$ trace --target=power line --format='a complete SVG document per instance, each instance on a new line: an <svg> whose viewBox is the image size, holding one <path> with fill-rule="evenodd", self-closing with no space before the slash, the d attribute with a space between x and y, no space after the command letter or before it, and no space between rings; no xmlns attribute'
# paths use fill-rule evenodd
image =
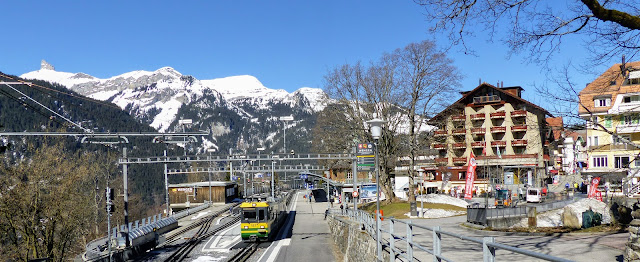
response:
<svg viewBox="0 0 640 262"><path fill-rule="evenodd" d="M87 133L91 133L92 131L83 127L79 124L78 124L67 118L49 108L37 101L18 90L10 85L9 83L14 84L16 83L6 82L0 82L0 84L3 84L7 86L24 97L44 108L50 112L56 115L75 126L79 127L81 129L85 132ZM21 82L17 83L20 84L20 83Z"/></svg>

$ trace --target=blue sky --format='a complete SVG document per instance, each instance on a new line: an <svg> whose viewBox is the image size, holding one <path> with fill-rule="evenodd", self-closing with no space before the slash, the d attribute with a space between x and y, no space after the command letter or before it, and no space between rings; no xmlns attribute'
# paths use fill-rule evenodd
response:
<svg viewBox="0 0 640 262"><path fill-rule="evenodd" d="M18 75L39 69L40 59L45 59L59 71L82 72L98 77L105 78L135 70L152 71L164 66L170 66L184 74L192 75L199 79L209 79L246 74L256 76L266 87L293 91L301 87L322 87L323 77L327 70L345 63L365 62L377 59L385 52L427 39L434 40L440 45L447 44L442 37L430 35L427 29L429 25L422 9L412 1L354 0L324 0L320 1L5 1L0 23L3 27L3 39L0 43L0 72ZM494 84L502 80L505 86L521 85L525 89L524 98L540 104L532 86L543 82L545 77L539 66L525 63L523 56L513 56L507 60L507 47L498 43L487 43L478 30L480 38L470 39L470 44L477 50L477 56L466 55L454 49L449 55L464 75L463 90L469 90L477 86L479 80ZM582 57L584 50L575 44L556 56L558 63ZM592 80L596 75L576 75L580 87Z"/></svg>

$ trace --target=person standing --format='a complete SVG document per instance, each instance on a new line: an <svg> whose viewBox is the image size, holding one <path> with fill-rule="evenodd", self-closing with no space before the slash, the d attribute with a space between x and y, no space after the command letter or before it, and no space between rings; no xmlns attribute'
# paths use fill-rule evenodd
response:
<svg viewBox="0 0 640 262"><path fill-rule="evenodd" d="M343 216L344 214L344 205L342 204L340 205L341 213Z"/></svg>

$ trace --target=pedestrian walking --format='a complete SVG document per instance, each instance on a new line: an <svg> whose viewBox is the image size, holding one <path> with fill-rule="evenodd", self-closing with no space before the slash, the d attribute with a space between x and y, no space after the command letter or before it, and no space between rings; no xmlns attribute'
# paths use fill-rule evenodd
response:
<svg viewBox="0 0 640 262"><path fill-rule="evenodd" d="M340 205L341 213L343 216L344 214L344 205L342 204Z"/></svg>
<svg viewBox="0 0 640 262"><path fill-rule="evenodd" d="M329 211L328 207L325 211L324 221L325 219L326 221L327 216L329 212Z"/></svg>

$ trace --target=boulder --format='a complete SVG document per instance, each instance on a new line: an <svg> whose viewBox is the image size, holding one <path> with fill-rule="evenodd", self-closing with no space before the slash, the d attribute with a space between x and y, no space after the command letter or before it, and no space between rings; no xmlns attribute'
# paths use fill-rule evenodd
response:
<svg viewBox="0 0 640 262"><path fill-rule="evenodd" d="M582 226L578 217L578 214L574 213L574 212L571 208L567 207L565 207L563 212L562 215L562 219L564 227L578 229Z"/></svg>

